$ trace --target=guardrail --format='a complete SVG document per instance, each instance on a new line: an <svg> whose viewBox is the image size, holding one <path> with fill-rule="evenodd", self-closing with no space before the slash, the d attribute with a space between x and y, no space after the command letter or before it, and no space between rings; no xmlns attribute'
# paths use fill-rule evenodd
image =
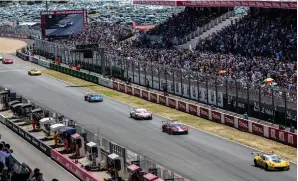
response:
<svg viewBox="0 0 298 181"><path fill-rule="evenodd" d="M22 39L28 39L29 37L29 36L22 34L18 34L4 33L0 33L0 36L3 37L17 38Z"/></svg>
<svg viewBox="0 0 298 181"><path fill-rule="evenodd" d="M179 99L173 98L160 94L136 87L124 84L116 81L112 82L112 88L111 83L112 80L85 73L72 69L49 63L50 65L47 64L46 67L50 67L50 69L92 82L121 92L126 93L133 96L139 97L148 101L160 104L174 109L213 121L219 123L236 128L236 129L247 132L264 137L270 139L295 147L297 147L297 134L282 130L269 126L262 124L249 120L247 120L231 115L206 108L193 103L186 102ZM42 60L43 62L47 60Z"/></svg>

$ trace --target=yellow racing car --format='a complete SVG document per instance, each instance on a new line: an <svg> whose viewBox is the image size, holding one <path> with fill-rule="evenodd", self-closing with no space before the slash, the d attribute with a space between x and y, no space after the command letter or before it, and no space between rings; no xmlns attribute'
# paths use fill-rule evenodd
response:
<svg viewBox="0 0 298 181"><path fill-rule="evenodd" d="M257 153L257 154L254 158L254 165L257 167L262 167L267 171L271 170L272 171L276 170L277 171L281 171L288 170L290 169L290 165L289 161L283 160L279 157L276 155L272 153L273 154L263 153Z"/></svg>
<svg viewBox="0 0 298 181"><path fill-rule="evenodd" d="M28 71L28 75L41 75L41 71L36 69L32 69Z"/></svg>

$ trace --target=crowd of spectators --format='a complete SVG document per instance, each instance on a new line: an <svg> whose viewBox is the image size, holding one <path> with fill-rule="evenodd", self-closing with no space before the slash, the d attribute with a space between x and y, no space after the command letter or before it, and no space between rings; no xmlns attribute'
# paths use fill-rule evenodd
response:
<svg viewBox="0 0 298 181"><path fill-rule="evenodd" d="M68 46L73 47L78 44L82 45L85 44L99 43L101 47L107 47L112 45L117 44L117 42L124 40L134 35L134 34L133 30L131 26L126 26L118 24L112 23L107 23L99 22L97 23L89 24L87 25L82 33L77 34L70 36L66 39L58 40L54 40L54 42L62 43Z"/></svg>
<svg viewBox="0 0 298 181"><path fill-rule="evenodd" d="M271 95L271 87L265 87L264 79L270 77L274 79L277 84L275 87L275 96L282 97L281 89L293 90L293 93L287 93L287 99L296 102L297 97L294 92L297 90L296 76L296 26L292 26L296 19L294 10L269 10L269 12L265 11L250 13L245 17L239 20L237 24L234 24L204 40L199 43L196 50L153 47L148 48L147 43L141 36L137 36L138 38L127 41L120 41L133 34L131 28L126 28L122 25L108 24L101 24L91 25L81 34L71 37L66 40L56 40L61 43L61 42L73 47L75 44L94 43L99 43L111 55L116 56L123 60L122 56L127 59L153 63L155 71L158 64L168 67L194 71L200 77L204 75L213 75L222 69L228 72L217 76L217 83L223 85L227 79L229 86L235 86L235 80L238 80L240 88L246 89L246 83L250 82L250 89L257 92L256 85L263 85L265 90L261 92L265 95ZM149 31L149 34L157 34L163 32L172 32L168 34L176 37L175 33L181 35L190 30L185 23L185 18L179 18L179 13L164 24L166 25L160 25L153 30ZM181 16L186 18L186 14L190 16L189 22L197 14L193 12L208 14L205 9L186 8L187 10ZM216 12L209 10L214 15L206 16L201 15L201 22L206 22L212 17L216 16L227 11ZM180 27L175 29L171 28L161 28L166 26L170 22ZM211 77L209 83L216 82ZM151 67L142 67L142 69L147 69ZM190 22L189 27L194 27ZM201 77L200 81L205 81ZM273 11L274 16L271 15ZM144 32L138 34L144 34Z"/></svg>
<svg viewBox="0 0 298 181"><path fill-rule="evenodd" d="M274 79L277 84L275 86L276 96L281 97L283 89L294 93L287 93L287 99L296 102L297 97L295 93L297 89L296 42L296 26L293 25L297 18L295 10L275 10L271 9L266 10L255 11L240 19L237 23L230 26L200 42L195 50L187 49L180 49L156 47L148 47L142 36L134 36L137 38L129 38L134 35L134 30L130 27L122 25L106 23L102 23L90 24L82 33L75 35L63 40L53 40L56 42L73 48L77 44L82 44L99 43L111 57L115 57L120 60L136 60L142 62L152 62L154 70L158 69L158 65L162 67L181 69L193 71L195 75L199 75L200 81L204 81L207 76L210 80L209 83L216 82L221 85L228 81L229 86L235 86L236 78L239 83L238 88L246 89L246 83L250 83L251 90L256 91L259 84L264 87L263 95L270 95L271 88L264 83L264 79L270 77ZM186 8L185 12L180 14L181 18L177 18L179 14L173 17L163 25L159 25L155 29L145 33L139 33L136 35L167 33L174 36L181 36L195 26L206 23L214 17L226 12L225 8L220 11L192 8ZM214 75L221 70L225 70L227 73L218 75L216 80L208 75ZM142 64L140 69L150 69L151 66L146 67ZM173 24L177 25L177 29L173 28ZM186 20L193 23L185 23ZM213 14L208 16L209 11ZM174 72L168 71L169 75ZM128 38L129 40L121 41ZM189 19L186 15L190 15ZM201 17L197 19L194 17Z"/></svg>
<svg viewBox="0 0 298 181"><path fill-rule="evenodd" d="M186 7L185 10L171 17L166 21L156 26L152 29L147 32L148 35L153 35L162 36L164 41L169 41L174 37L178 38L182 38L184 36L189 34L197 29L197 27L202 27L207 24L212 20L218 17L227 12L228 12L228 8L190 8Z"/></svg>

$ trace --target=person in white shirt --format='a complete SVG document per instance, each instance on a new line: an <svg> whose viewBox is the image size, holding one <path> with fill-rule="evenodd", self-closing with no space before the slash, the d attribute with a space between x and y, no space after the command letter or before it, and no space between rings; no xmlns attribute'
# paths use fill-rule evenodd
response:
<svg viewBox="0 0 298 181"><path fill-rule="evenodd" d="M6 158L8 158L11 154L10 150L4 147L3 143L0 143L0 162L2 162L6 167Z"/></svg>

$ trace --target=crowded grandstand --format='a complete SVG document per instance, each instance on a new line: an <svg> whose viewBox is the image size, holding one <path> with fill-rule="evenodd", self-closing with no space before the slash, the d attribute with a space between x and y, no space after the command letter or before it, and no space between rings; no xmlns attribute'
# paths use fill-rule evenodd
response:
<svg viewBox="0 0 298 181"><path fill-rule="evenodd" d="M128 60L132 63L126 66L131 67L140 66L139 70L157 72L162 67L169 70L168 74L179 81L185 78L212 85L226 86L232 89L243 90L259 96L288 101L297 105L297 9L284 9L246 8L240 15L236 12L237 8L225 7L196 7L174 8L176 7L153 9L144 5L139 12L138 7L129 3L116 8L120 2L101 7L94 2L88 5L88 22L85 26L83 31L66 37L45 39L65 48L75 49L77 45L84 45L97 44L108 54L113 56L115 61L122 67L122 60ZM6 19L15 22L5 23L0 26L0 33L8 33L25 34L34 39L41 39L39 13L43 8L35 8L39 5L32 5L32 13L28 13L28 9L23 11L22 8L31 7L27 5L10 5L10 8L20 7L16 13L24 19L35 22L29 25L20 25L19 21L21 18L16 18L12 12L6 15L0 13L0 21ZM38 169L32 170L30 166L18 164L12 161L10 145L2 141L0 145L0 153L7 159L0 159L0 180L5 180L8 176L17 181L22 168L25 167L26 176L42 180ZM283 126L296 127L296 117ZM67 5L56 5L51 9L66 9ZM75 5L74 9L79 9L86 5L82 2ZM136 25L145 26L153 24L152 28L137 28ZM30 52L29 48L22 53L33 54L37 52ZM219 25L225 22L229 22L223 26ZM209 27L203 31L203 27ZM140 65L139 62L147 62ZM266 81L269 77L271 81ZM178 71L169 71L174 69Z"/></svg>

